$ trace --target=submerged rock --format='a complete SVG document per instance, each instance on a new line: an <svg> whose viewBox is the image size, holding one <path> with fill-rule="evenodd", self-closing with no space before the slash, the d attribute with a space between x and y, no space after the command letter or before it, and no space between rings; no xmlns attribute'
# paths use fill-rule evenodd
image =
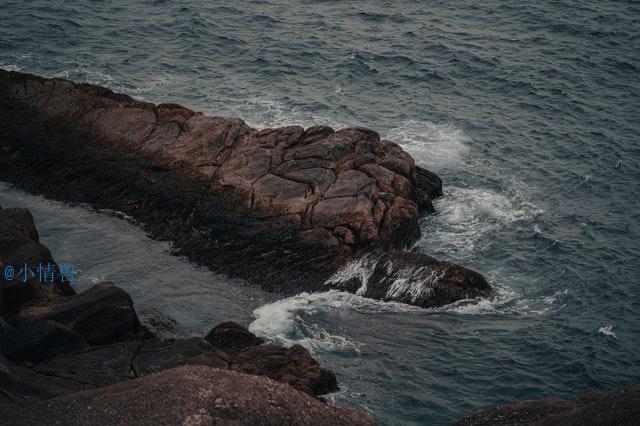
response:
<svg viewBox="0 0 640 426"><path fill-rule="evenodd" d="M16 413L10 413L2 419L6 425L49 424L53 421L67 425L84 425L89 424L112 425L130 424L151 425L165 424L186 425L241 424L270 425L294 424L327 425L345 424L354 425L374 425L373 418L351 409L334 407L268 378L252 376L233 371L216 369L204 366L185 366L98 389L73 394L34 404Z"/></svg>
<svg viewBox="0 0 640 426"><path fill-rule="evenodd" d="M172 240L179 253L217 270L263 285L267 289L287 293L322 289L328 278L348 261L373 250L403 249L418 238L420 214L434 212L431 200L442 193L442 182L438 176L415 165L414 159L397 144L383 139L374 131L358 128L335 130L320 125L306 129L296 126L259 130L248 127L241 119L208 117L175 104L155 105L97 86L0 70L0 137L4 154L0 158L0 178L52 197L121 211L138 220L153 237Z"/></svg>
<svg viewBox="0 0 640 426"><path fill-rule="evenodd" d="M632 385L621 389L597 392L588 392L581 395L576 400L556 400L552 399L524 401L516 402L485 410L469 416L454 424L460 426L527 425L599 425L606 426L610 425L627 426L637 425L640 418L640 385Z"/></svg>

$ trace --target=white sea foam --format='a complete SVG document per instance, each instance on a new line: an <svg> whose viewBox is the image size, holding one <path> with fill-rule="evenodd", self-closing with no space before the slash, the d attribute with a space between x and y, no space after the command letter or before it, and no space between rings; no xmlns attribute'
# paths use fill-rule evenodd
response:
<svg viewBox="0 0 640 426"><path fill-rule="evenodd" d="M350 127L347 123L340 122L330 117L323 116L300 108L287 105L285 103L265 97L249 96L238 104L234 109L234 114L243 118L246 123L251 126L259 129L264 128L273 128L294 125L298 125L306 128L311 126L322 125L330 126L335 129Z"/></svg>
<svg viewBox="0 0 640 426"><path fill-rule="evenodd" d="M607 325L609 326L604 326L599 328L598 331L600 334L618 339L617 335L613 330L613 325Z"/></svg>
<svg viewBox="0 0 640 426"><path fill-rule="evenodd" d="M360 295L366 293L368 281L376 265L377 259L370 255L367 255L350 262L334 273L324 284L326 285L339 286L352 280L352 279L356 279L359 281L360 285L355 294Z"/></svg>
<svg viewBox="0 0 640 426"><path fill-rule="evenodd" d="M460 129L450 124L436 124L428 122L411 120L404 122L398 127L391 130L387 133L386 138L399 144L413 156L418 164L431 170L436 171L460 162L468 150L469 137Z"/></svg>
<svg viewBox="0 0 640 426"><path fill-rule="evenodd" d="M425 218L429 231L424 233L421 243L433 250L447 253L460 252L473 252L479 242L489 236L512 223L532 218L543 212L532 203L523 201L518 195L511 196L482 188L469 188L451 187L445 190L444 196L433 202L439 214Z"/></svg>
<svg viewBox="0 0 640 426"><path fill-rule="evenodd" d="M312 351L319 349L330 351L339 350L346 350L359 351L359 344L343 336L332 334L327 331L314 322L313 316L322 313L340 312L349 309L361 312L371 313L388 312L420 312L425 310L413 306L392 302L383 302L336 290L332 290L321 293L303 293L262 306L254 311L255 320L250 324L249 329L256 334L285 345L299 344Z"/></svg>

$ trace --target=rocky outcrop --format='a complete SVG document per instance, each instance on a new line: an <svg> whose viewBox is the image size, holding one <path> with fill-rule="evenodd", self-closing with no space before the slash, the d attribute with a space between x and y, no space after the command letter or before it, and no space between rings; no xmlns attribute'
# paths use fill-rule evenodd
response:
<svg viewBox="0 0 640 426"><path fill-rule="evenodd" d="M3 424L10 413L18 413L8 424L22 424L25 412L46 416L46 410L56 404L55 397L66 403L84 398L79 392L97 392L96 407L108 399L115 404L124 402L114 393L157 383L155 378L130 387L114 388L116 384L154 375L178 367L197 366L216 383L220 377L225 377L226 386L240 392L253 385L265 391L264 386L285 386L288 399L305 405L272 411L276 423L282 418L297 419L313 406L325 407L308 419L315 420L321 418L320 413L334 419L371 419L351 411L328 407L314 397L338 390L336 378L332 372L321 367L308 351L297 345L287 348L266 344L263 340L236 323L228 322L215 326L206 338L194 337L183 339L161 340L153 336L139 322L130 297L126 292L110 283L99 284L79 294L75 294L66 281L44 285L38 282L0 279L0 295L21 285L34 290L26 297L5 299L5 309L0 316L0 411ZM41 259L32 254L47 255L41 258L54 263L47 248L37 242L37 231L30 213L22 209L5 209L0 216L0 229L9 229L6 239L21 243L0 245L0 264L9 265L8 261L22 263ZM146 412L150 419L161 406L167 419L179 416L183 407L173 399L187 403L179 380L171 373L163 383L163 392L167 391L166 402L176 406L153 405L150 400L140 401L139 414ZM256 407L272 404L272 394L255 392L236 393L225 390L226 415L244 421L251 402ZM99 424L116 424L123 411L102 412ZM206 411L218 419L228 419L216 411ZM74 415L66 407L61 418ZM167 390L171 386L181 391L173 394ZM283 384L271 382L267 377ZM252 374L247 376L235 371Z"/></svg>
<svg viewBox="0 0 640 426"><path fill-rule="evenodd" d="M640 386L635 385L616 390L584 393L574 400L557 400L549 399L517 402L485 410L464 418L454 424L460 426L527 425L609 425L628 426L637 425L640 417Z"/></svg>
<svg viewBox="0 0 640 426"><path fill-rule="evenodd" d="M26 323L36 320L45 319L55 321L68 327L80 333L90 345L107 345L115 342L135 339L144 331L141 327L130 296L123 290L110 283L101 283L77 295L57 298L53 300L42 300L23 308L14 318L15 323Z"/></svg>
<svg viewBox="0 0 640 426"><path fill-rule="evenodd" d="M218 325L209 332L205 338L208 342L214 346L224 349L225 352L232 354L246 348L258 346L264 343L263 339L258 337L245 328L234 322L229 321Z"/></svg>
<svg viewBox="0 0 640 426"><path fill-rule="evenodd" d="M86 342L80 334L62 325L52 321L36 321L27 325L19 327L0 327L0 355L14 362L24 362L37 363L60 354L65 353L77 348L87 346Z"/></svg>
<svg viewBox="0 0 640 426"><path fill-rule="evenodd" d="M417 252L399 251L393 250L387 252L369 254L348 264L327 280L326 284L378 300L395 301L428 308L442 306L456 301L491 295L492 289L482 275L476 272L445 261L441 261Z"/></svg>
<svg viewBox="0 0 640 426"><path fill-rule="evenodd" d="M7 318L14 314L25 304L39 300L50 300L62 295L70 295L75 293L67 281L60 276L59 269L55 263L47 247L39 243L39 237L31 214L27 209L15 208L11 209L0 209L0 316ZM54 275L43 277L42 270L50 264Z"/></svg>
<svg viewBox="0 0 640 426"><path fill-rule="evenodd" d="M374 425L373 420L369 416L351 409L333 407L297 391L286 385L275 382L267 378L247 375L234 371L222 370L204 366L185 366L103 388L68 395L32 405L27 409L12 413L3 418L3 424L14 425L50 424L81 425L93 424L108 425L136 424L141 425L203 425L226 424L277 425L290 424L319 425Z"/></svg>
<svg viewBox="0 0 640 426"><path fill-rule="evenodd" d="M26 189L69 201L87 202L99 207L122 211L137 219L153 237L172 240L179 253L210 267L284 293L321 289L330 275L351 259L371 250L403 249L419 236L418 220L421 214L433 212L432 199L441 194L442 182L435 174L415 166L413 158L398 145L369 130L356 128L335 131L327 127L302 128L297 126L262 130L252 129L239 119L208 117L178 105L144 103L102 87L0 70L0 179L11 181Z"/></svg>
<svg viewBox="0 0 640 426"><path fill-rule="evenodd" d="M339 390L334 372L321 367L306 349L299 345L286 348L274 345L263 345L261 346L245 348L231 357L231 368L238 371L261 376L267 376L280 382L286 383L299 390L311 395L323 395Z"/></svg>

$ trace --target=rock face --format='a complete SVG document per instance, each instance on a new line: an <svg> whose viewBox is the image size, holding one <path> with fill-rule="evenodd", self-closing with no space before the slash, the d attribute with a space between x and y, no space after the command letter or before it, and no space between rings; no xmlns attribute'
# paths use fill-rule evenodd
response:
<svg viewBox="0 0 640 426"><path fill-rule="evenodd" d="M504 425L613 425L627 426L637 425L640 417L640 386L635 385L616 390L597 392L589 392L581 395L575 400L570 401L562 400L551 400L523 401L509 404L482 411L467 417L454 424L459 426Z"/></svg>
<svg viewBox="0 0 640 426"><path fill-rule="evenodd" d="M264 343L263 339L256 336L244 327L243 327L236 323L230 321L218 325L211 330L205 338L211 345L221 348L226 352L232 354L246 348L258 346Z"/></svg>
<svg viewBox="0 0 640 426"><path fill-rule="evenodd" d="M122 211L137 219L154 237L173 240L180 253L210 267L284 293L319 289L331 274L352 257L376 249L404 248L419 236L418 218L424 213L433 212L432 198L441 195L441 181L435 174L415 166L414 159L397 144L380 138L374 131L356 128L335 131L327 127L294 127L254 130L238 119L208 117L178 105L141 102L102 87L0 70L0 179L11 181L26 189L68 201L77 201Z"/></svg>
<svg viewBox="0 0 640 426"><path fill-rule="evenodd" d="M456 301L491 295L492 290L483 276L476 272L445 261L440 261L422 253L392 250L387 252L367 255L347 265L327 281L327 285L344 289L371 298L387 301L395 301L427 308L442 306Z"/></svg>
<svg viewBox="0 0 640 426"><path fill-rule="evenodd" d="M67 424L77 421L71 405L85 397L77 392L97 392L92 403L100 410L112 410L99 413L98 424L118 424L122 418L133 414L136 424L141 418L152 419L160 410L167 421L180 417L194 403L208 415L191 421L240 421L246 424L260 412L272 415L263 422L277 424L286 419L316 422L335 420L370 422L369 418L356 412L329 407L314 397L338 390L335 374L321 367L308 351L298 345L288 348L264 344L263 340L236 323L228 322L215 326L205 339L198 337L163 341L150 334L139 322L130 297L126 292L110 283L102 283L77 295L68 287L0 280L0 295L22 286L31 290L24 298L6 298L5 310L0 313L0 421L4 424L19 424L60 422ZM23 263L42 259L52 262L48 249L37 242L37 232L29 211L21 209L0 210L0 229L9 230L4 238L20 243L0 245L0 262L7 265L7 259ZM122 411L129 400L118 393L154 388L167 399L137 399L142 405L128 413ZM187 387L195 382L184 380L191 372L203 373L197 378L208 394L213 385L218 393L214 399L186 399ZM25 413L45 417L59 396L61 416L26 420ZM111 386L143 377L152 377L121 388ZM154 374L179 367L179 373L166 373L159 382ZM286 397L289 402L272 406L275 400ZM103 405L108 399L112 405ZM253 374L248 376L235 371Z"/></svg>
<svg viewBox="0 0 640 426"><path fill-rule="evenodd" d="M58 322L78 332L92 345L107 345L115 342L135 339L142 331L130 296L123 290L110 283L101 283L77 295L62 297L49 301L40 301L22 309L15 317L14 321L18 323L24 323L40 319L46 319Z"/></svg>
<svg viewBox="0 0 640 426"><path fill-rule="evenodd" d="M280 425L285 424L326 425L348 424L353 425L374 425L373 419L364 414L350 409L333 407L284 385L266 378L246 375L237 372L202 366L186 366L103 388L69 395L32 405L27 409L6 416L3 420L6 425L55 424L76 425L98 424L103 425L137 424L142 425L200 425L229 424Z"/></svg>
<svg viewBox="0 0 640 426"><path fill-rule="evenodd" d="M31 213L25 209L13 208L15 209L0 209L0 316L6 317L12 315L27 303L39 300L48 300L63 295L69 295L75 293L68 283L61 278L58 267L55 263L47 247L39 243L39 237ZM51 281L41 279L39 268L51 264L56 272ZM13 277L7 276L7 268L11 268L14 272Z"/></svg>

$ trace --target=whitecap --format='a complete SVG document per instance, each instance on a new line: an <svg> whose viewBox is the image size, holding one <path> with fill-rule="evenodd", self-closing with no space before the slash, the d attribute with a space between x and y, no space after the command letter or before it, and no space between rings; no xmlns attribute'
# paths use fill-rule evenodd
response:
<svg viewBox="0 0 640 426"><path fill-rule="evenodd" d="M604 326L599 328L598 331L600 334L618 339L617 335L613 330L613 325L607 325L609 326Z"/></svg>
<svg viewBox="0 0 640 426"><path fill-rule="evenodd" d="M422 312L426 310L413 306L392 302L384 302L337 290L331 290L326 292L316 293L303 293L264 305L254 310L253 314L255 319L249 326L249 330L258 335L280 344L286 345L299 344L312 351L320 349L327 351L347 350L359 352L360 344L351 340L347 337L330 333L312 321L311 317L323 313L336 313L349 309L356 311L368 313L389 312Z"/></svg>
<svg viewBox="0 0 640 426"><path fill-rule="evenodd" d="M319 125L324 125L337 129L349 126L330 117L321 116L301 108L293 106L287 104L271 98L260 96L248 96L239 105L232 110L234 114L241 117L249 126L260 129L265 128L274 128L288 126L295 124L306 128Z"/></svg>
<svg viewBox="0 0 640 426"><path fill-rule="evenodd" d="M470 253L476 249L476 245L482 240L489 241L487 237L512 223L533 218L542 213L541 209L529 202L523 201L519 195L511 196L482 188L472 188L450 187L444 191L444 196L434 201L434 205L439 214L431 216L424 219L426 231L418 244L428 247L430 251L445 253Z"/></svg>
<svg viewBox="0 0 640 426"><path fill-rule="evenodd" d="M399 144L415 158L417 164L431 170L436 171L459 163L468 151L469 138L461 129L449 124L437 124L429 122L411 120L403 123L398 127L392 129L387 133L386 138Z"/></svg>

